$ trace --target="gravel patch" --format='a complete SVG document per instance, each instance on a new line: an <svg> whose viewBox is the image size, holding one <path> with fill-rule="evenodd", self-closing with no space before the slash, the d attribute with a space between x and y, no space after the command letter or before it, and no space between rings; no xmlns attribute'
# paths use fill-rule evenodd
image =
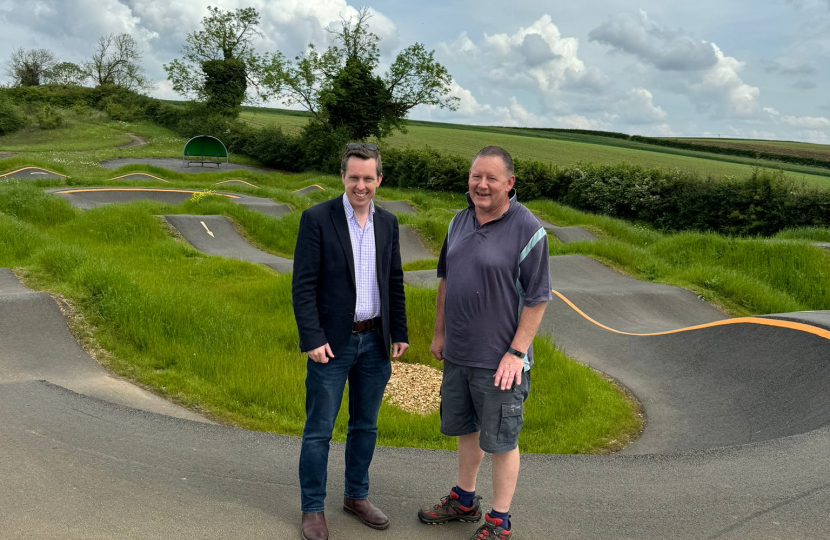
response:
<svg viewBox="0 0 830 540"><path fill-rule="evenodd" d="M439 392L442 378L442 372L429 366L392 361L392 375L387 385L385 394L391 403L408 412L425 415L438 411L440 402Z"/></svg>

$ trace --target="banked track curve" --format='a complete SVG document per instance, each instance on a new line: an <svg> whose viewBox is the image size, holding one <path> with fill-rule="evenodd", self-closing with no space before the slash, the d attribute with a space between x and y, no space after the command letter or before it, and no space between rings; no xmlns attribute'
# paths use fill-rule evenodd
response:
<svg viewBox="0 0 830 540"><path fill-rule="evenodd" d="M542 326L567 353L616 378L634 391L645 407L648 422L643 437L621 454L606 456L523 455L523 470L512 512L522 538L606 539L826 538L830 527L830 341L820 333L830 329L830 312L772 315L769 320L792 321L815 328L816 332L763 324L712 324L726 318L685 290L628 279L583 256L551 257L552 283L558 294L551 303ZM298 538L297 440L151 414L84 396L49 382L9 378L12 363L0 385L0 499L0 529L14 538L69 537L122 538L275 538ZM330 474L330 522L333 538L411 538L418 534L440 539L469 537L473 526L422 527L414 516L415 509L444 492L455 471L452 453L412 449L380 448L372 468L372 495L394 522L388 532L374 533L337 510L341 474ZM338 470L343 457L342 445L334 445L330 461ZM488 498L489 488L484 474L478 488ZM55 361L72 363L73 358L51 358Z"/></svg>

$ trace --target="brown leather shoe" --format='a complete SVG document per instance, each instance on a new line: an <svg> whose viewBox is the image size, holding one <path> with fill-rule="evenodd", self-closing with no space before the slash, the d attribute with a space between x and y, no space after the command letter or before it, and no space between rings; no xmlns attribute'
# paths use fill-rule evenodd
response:
<svg viewBox="0 0 830 540"><path fill-rule="evenodd" d="M345 498L343 507L345 511L356 516L366 525L374 529L382 530L389 527L389 520L384 514L367 499L358 500Z"/></svg>
<svg viewBox="0 0 830 540"><path fill-rule="evenodd" d="M302 513L302 538L305 540L328 540L329 536L324 514L323 512L319 512L315 513Z"/></svg>

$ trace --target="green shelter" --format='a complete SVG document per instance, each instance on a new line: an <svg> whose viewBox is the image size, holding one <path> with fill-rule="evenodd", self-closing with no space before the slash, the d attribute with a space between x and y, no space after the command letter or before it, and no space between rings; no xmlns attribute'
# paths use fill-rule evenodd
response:
<svg viewBox="0 0 830 540"><path fill-rule="evenodd" d="M205 163L215 163L218 167L223 161L228 163L228 152L224 144L218 139L211 136L199 135L188 140L184 147L183 154L183 162L187 167L192 163L200 163L203 167Z"/></svg>

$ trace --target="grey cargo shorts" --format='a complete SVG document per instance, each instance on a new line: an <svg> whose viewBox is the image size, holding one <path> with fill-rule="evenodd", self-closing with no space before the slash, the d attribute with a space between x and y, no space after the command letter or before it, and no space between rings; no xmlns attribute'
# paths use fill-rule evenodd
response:
<svg viewBox="0 0 830 540"><path fill-rule="evenodd" d="M448 436L459 436L480 432L480 446L483 451L493 454L508 452L517 447L519 433L523 423L523 407L529 393L530 382L529 371L523 372L521 384L504 391L494 386L494 375L497 370L462 366L445 359L441 386L440 429L441 433Z"/></svg>

